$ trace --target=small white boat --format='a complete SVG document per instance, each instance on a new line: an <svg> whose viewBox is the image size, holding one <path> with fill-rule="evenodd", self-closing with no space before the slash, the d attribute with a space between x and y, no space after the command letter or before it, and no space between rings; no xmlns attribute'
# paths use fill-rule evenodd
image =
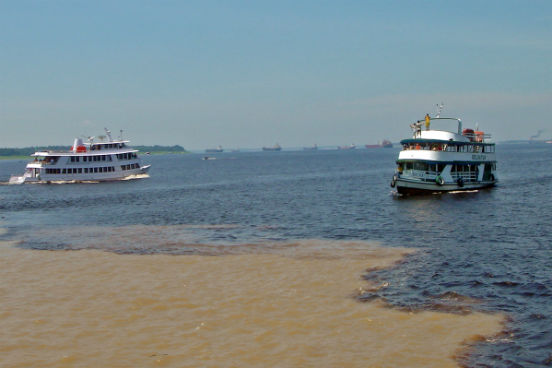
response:
<svg viewBox="0 0 552 368"><path fill-rule="evenodd" d="M356 149L356 145L355 144L351 144L351 145L342 146L338 146L338 150L349 150Z"/></svg>
<svg viewBox="0 0 552 368"><path fill-rule="evenodd" d="M142 166L136 150L128 146L129 141L121 138L115 140L111 138L110 131L106 129L107 139L100 142L93 142L94 137L90 137L88 143L83 143L82 139L77 138L69 151L38 151L31 155L35 159L26 165L25 173L21 176L12 176L9 181L10 184L37 183L64 182L90 182L119 180L145 177L151 165Z"/></svg>
<svg viewBox="0 0 552 368"><path fill-rule="evenodd" d="M419 120L410 126L414 130L412 139L405 139L401 141L402 149L396 162L398 166L391 182L391 187L396 187L398 194L408 194L473 190L493 186L497 183L496 168L495 143L490 141L490 135L476 129L462 129L462 119L440 117L440 111L434 118L427 115L425 119ZM442 124L457 122L457 131L442 130ZM440 129L434 129L433 125L437 125ZM425 123L425 130L421 127Z"/></svg>

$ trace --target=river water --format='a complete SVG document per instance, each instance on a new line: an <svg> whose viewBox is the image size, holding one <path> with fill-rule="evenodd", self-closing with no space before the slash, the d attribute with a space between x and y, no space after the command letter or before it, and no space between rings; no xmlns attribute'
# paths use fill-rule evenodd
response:
<svg viewBox="0 0 552 368"><path fill-rule="evenodd" d="M552 365L551 303L552 289L552 210L550 205L552 145L497 145L499 185L493 189L453 194L400 198L389 186L399 148L332 151L224 153L206 161L198 154L143 156L144 163L152 164L150 178L116 183L47 185L0 185L1 274L0 287L2 333L0 337L1 367L52 366L231 366L395 366L544 367ZM6 182L11 174L23 172L25 160L0 160L0 181Z"/></svg>

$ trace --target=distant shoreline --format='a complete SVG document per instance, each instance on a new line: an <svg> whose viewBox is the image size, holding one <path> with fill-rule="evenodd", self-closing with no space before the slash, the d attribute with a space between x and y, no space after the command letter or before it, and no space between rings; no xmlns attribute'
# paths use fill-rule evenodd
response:
<svg viewBox="0 0 552 368"><path fill-rule="evenodd" d="M52 146L34 147L12 148L0 148L0 159L4 160L7 159L27 159L34 153L38 151L68 151L70 148L66 146ZM171 146L163 146L155 145L153 146L132 146L132 148L137 149L142 154L176 154L191 153L179 145Z"/></svg>

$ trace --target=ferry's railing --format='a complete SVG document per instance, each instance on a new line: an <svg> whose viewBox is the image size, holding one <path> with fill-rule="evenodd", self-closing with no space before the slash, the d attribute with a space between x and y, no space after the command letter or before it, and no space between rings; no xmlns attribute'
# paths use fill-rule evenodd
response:
<svg viewBox="0 0 552 368"><path fill-rule="evenodd" d="M476 142L485 142L491 138L491 135L486 133L480 132L476 132L470 133L472 132L466 132L468 133L463 133L463 137L464 136L471 140L469 141Z"/></svg>
<svg viewBox="0 0 552 368"><path fill-rule="evenodd" d="M474 182L478 180L478 172L474 171L469 171L471 172L451 172L451 175L452 179L456 181L460 178L465 182Z"/></svg>
<svg viewBox="0 0 552 368"><path fill-rule="evenodd" d="M436 178L441 175L440 173L434 172L430 172L418 170L410 169L406 169L399 173L399 177L405 176L419 179L429 182L435 182ZM456 182L460 177L465 182L476 182L478 179L478 175L479 175L477 171L466 171L464 172L451 172L451 178Z"/></svg>

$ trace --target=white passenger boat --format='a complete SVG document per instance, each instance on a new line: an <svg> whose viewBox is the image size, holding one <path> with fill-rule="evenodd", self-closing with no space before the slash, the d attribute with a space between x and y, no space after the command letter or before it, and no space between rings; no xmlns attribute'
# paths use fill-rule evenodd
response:
<svg viewBox="0 0 552 368"><path fill-rule="evenodd" d="M391 182L391 187L396 187L398 194L408 194L469 190L494 186L497 182L496 169L495 144L491 142L490 135L476 129L462 129L462 119L440 117L440 111L434 118L427 115L424 119L412 124L413 138L401 140L402 147L397 162L398 167ZM452 123L457 125L457 131L445 130L446 125Z"/></svg>
<svg viewBox="0 0 552 368"><path fill-rule="evenodd" d="M109 181L144 177L151 165L141 166L137 150L128 146L129 141L121 139L112 139L110 131L106 129L107 138L99 142L93 142L94 137L89 137L89 142L85 143L79 138L75 139L73 146L67 151L38 151L31 155L35 159L26 165L25 173L21 176L11 176L9 184L67 182Z"/></svg>

